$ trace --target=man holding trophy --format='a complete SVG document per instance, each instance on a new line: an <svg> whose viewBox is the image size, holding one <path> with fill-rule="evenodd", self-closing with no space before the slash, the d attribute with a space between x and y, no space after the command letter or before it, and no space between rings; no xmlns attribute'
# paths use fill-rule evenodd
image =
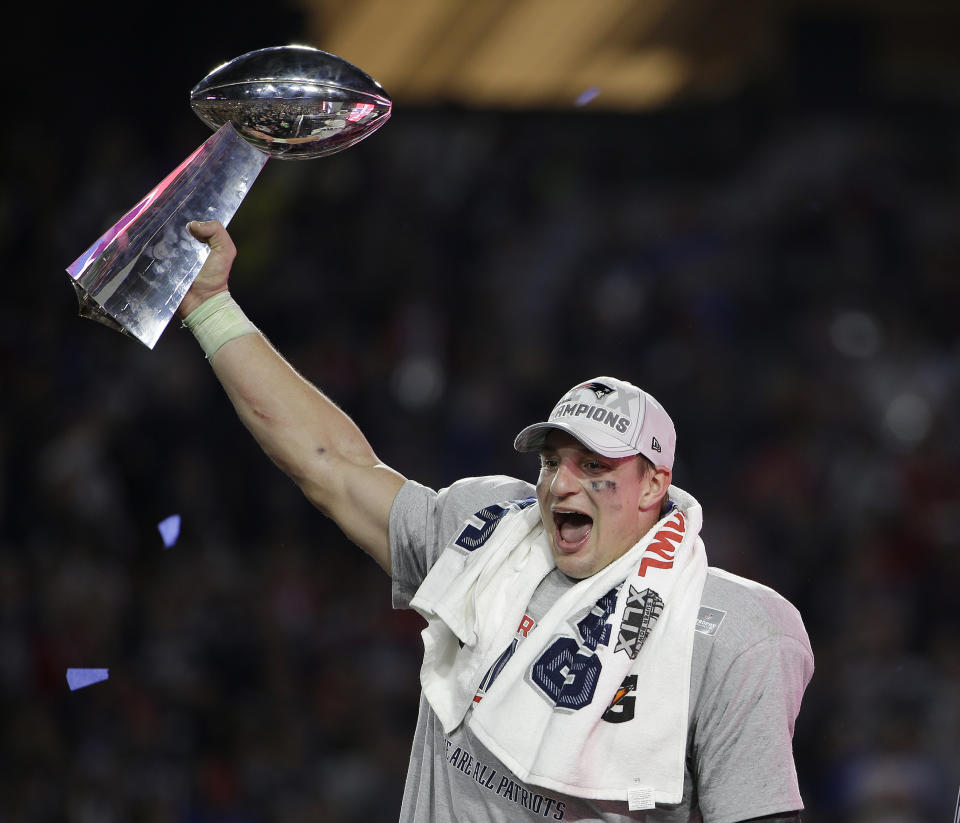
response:
<svg viewBox="0 0 960 823"><path fill-rule="evenodd" d="M415 608L427 619L420 711L401 814L402 821L524 820L661 821L799 820L801 804L791 747L793 726L814 662L800 616L785 599L763 586L708 567L699 531L703 513L694 498L671 483L676 434L669 416L649 394L621 380L601 376L571 388L547 419L518 434L516 449L540 452L541 470L536 485L502 476L463 480L437 494L383 464L350 418L287 363L244 314L227 290L235 246L222 224L193 222L188 229L212 251L179 308L242 420L267 454L342 531L393 577L394 605Z"/></svg>
<svg viewBox="0 0 960 823"><path fill-rule="evenodd" d="M406 823L557 820L733 823L746 820L799 821L802 805L792 752L794 722L813 669L813 656L801 618L792 604L766 587L708 566L700 532L704 513L694 497L671 483L677 435L668 413L651 395L626 381L602 376L579 382L563 395L547 418L520 431L513 446L541 456L536 484L504 476L468 478L436 493L383 464L350 417L285 361L238 306L227 288L236 249L219 216L200 219L185 215L174 235L203 246L193 270L176 278L176 289L163 300L195 335L240 418L266 453L343 532L391 575L394 606L415 609L426 619L420 707L400 817ZM133 301L116 299L133 264L97 266L115 231L70 270L82 299L108 313ZM213 125L234 120L245 104L231 82L206 85L203 97ZM377 104L353 100L346 116L328 120L330 135L369 116ZM274 133L263 144L295 147L308 136ZM157 268L142 255L144 272Z"/></svg>

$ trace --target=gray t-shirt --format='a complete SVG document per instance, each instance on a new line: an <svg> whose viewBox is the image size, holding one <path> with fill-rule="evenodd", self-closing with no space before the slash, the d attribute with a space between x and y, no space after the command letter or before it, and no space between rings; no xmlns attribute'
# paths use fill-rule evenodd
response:
<svg viewBox="0 0 960 823"><path fill-rule="evenodd" d="M803 694L813 672L813 655L800 615L792 605L772 589L711 567L705 582L693 648L687 752L682 803L646 811L629 811L625 801L590 800L562 794L521 782L472 736L466 722L448 735L422 695L400 817L402 823L458 823L481 820L493 823L546 820L664 823L728 823L803 808L792 753L793 728ZM390 520L394 607L405 608L444 546L463 528L468 517L490 505L532 496L532 485L506 476L463 479L439 493L408 480L393 503ZM531 600L514 642L523 642L561 590L573 583L556 570L547 576ZM486 678L483 688L496 688L495 677Z"/></svg>

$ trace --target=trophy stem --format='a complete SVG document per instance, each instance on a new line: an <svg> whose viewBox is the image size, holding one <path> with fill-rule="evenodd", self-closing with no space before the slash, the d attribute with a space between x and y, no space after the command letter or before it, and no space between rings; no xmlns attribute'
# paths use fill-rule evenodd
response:
<svg viewBox="0 0 960 823"><path fill-rule="evenodd" d="M217 220L227 225L269 157L242 138L229 122L225 124L128 212L67 269L78 296L80 314L133 337L152 350L200 270L209 252L208 246L192 237L185 227L191 220Z"/></svg>

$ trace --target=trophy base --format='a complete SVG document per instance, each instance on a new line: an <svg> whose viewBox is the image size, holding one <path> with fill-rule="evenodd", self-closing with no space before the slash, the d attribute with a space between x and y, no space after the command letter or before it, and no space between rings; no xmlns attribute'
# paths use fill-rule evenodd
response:
<svg viewBox="0 0 960 823"><path fill-rule="evenodd" d="M80 315L132 336L152 350L200 270L209 252L208 246L192 237L185 227L191 220L217 220L227 226L269 156L251 146L228 122L216 132L71 265L67 270L78 296Z"/></svg>
<svg viewBox="0 0 960 823"><path fill-rule="evenodd" d="M128 331L89 296L90 295L75 281L72 282L78 299L79 307L79 316L85 318L93 320L121 333L129 335Z"/></svg>

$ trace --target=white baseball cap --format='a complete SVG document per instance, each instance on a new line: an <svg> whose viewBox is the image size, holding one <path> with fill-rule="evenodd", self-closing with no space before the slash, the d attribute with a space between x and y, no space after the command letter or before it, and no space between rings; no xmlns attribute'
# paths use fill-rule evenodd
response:
<svg viewBox="0 0 960 823"><path fill-rule="evenodd" d="M656 466L663 466L672 470L675 452L676 436L674 424L664 408L648 393L628 382L609 377L596 377L569 390L555 406L547 421L527 426L516 437L514 447L520 452L539 451L551 429L558 429L567 432L592 451L611 458L642 454Z"/></svg>

